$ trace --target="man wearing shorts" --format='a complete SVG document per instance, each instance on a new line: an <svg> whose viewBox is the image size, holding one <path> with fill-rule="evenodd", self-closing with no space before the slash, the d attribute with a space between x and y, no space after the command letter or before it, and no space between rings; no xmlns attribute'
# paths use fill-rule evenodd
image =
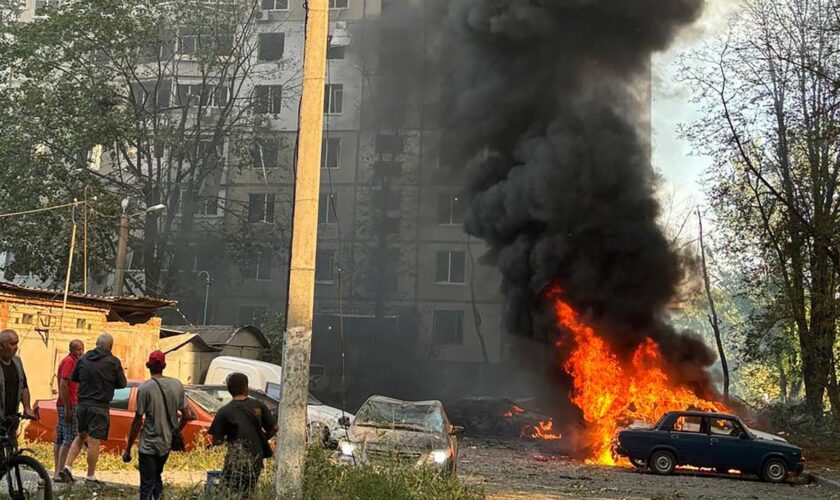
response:
<svg viewBox="0 0 840 500"><path fill-rule="evenodd" d="M115 389L127 387L127 381L120 360L111 354L113 346L113 336L103 332L97 339L95 349L87 352L79 359L72 374L71 380L78 383L78 402L77 413L78 435L72 446L74 448L81 448L82 443L89 438L87 457L87 473L86 482L101 484L95 477L96 465L99 457L101 440L107 440L110 426L109 404L113 398ZM68 464L71 458L68 454Z"/></svg>
<svg viewBox="0 0 840 500"><path fill-rule="evenodd" d="M71 446L77 435L77 427L75 413L77 402L77 392L78 384L70 380L77 361L85 351L82 341L77 339L70 342L68 355L60 362L56 377L59 384L59 396L56 402L58 417L56 428L56 437L54 445L55 472L53 479L57 482L67 482L70 476L64 468ZM78 452L73 455L74 460Z"/></svg>

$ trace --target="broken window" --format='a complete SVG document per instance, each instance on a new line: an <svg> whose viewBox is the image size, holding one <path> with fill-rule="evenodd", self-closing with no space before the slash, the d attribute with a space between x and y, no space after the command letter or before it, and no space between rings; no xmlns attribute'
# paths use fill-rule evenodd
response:
<svg viewBox="0 0 840 500"><path fill-rule="evenodd" d="M259 85L255 87L255 112L261 114L280 114L282 107L282 95L283 85Z"/></svg>
<svg viewBox="0 0 840 500"><path fill-rule="evenodd" d="M463 311L459 310L435 310L433 313L433 343L441 345L461 345L463 342Z"/></svg>
<svg viewBox="0 0 840 500"><path fill-rule="evenodd" d="M329 195L319 197L319 209L318 220L319 224L330 225L336 224L337 220L337 194L327 194Z"/></svg>
<svg viewBox="0 0 840 500"><path fill-rule="evenodd" d="M465 282L465 253L461 251L437 251L436 274L436 283L448 283L461 284Z"/></svg>
<svg viewBox="0 0 840 500"><path fill-rule="evenodd" d="M280 145L279 140L263 138L256 141L252 149L252 164L254 169L270 169L279 167L280 159Z"/></svg>
<svg viewBox="0 0 840 500"><path fill-rule="evenodd" d="M285 33L260 33L259 36L258 59L261 61L278 61L283 58L285 39Z"/></svg>
<svg viewBox="0 0 840 500"><path fill-rule="evenodd" d="M442 194L439 199L438 208L438 223L441 225L459 225L463 223L464 207L461 197L450 194Z"/></svg>
<svg viewBox="0 0 840 500"><path fill-rule="evenodd" d="M335 169L339 168L339 163L341 144L341 139L337 137L324 137L322 144L322 155L321 168L326 168Z"/></svg>
<svg viewBox="0 0 840 500"><path fill-rule="evenodd" d="M382 154L389 154L394 155L404 153L404 147L405 139L402 135L396 134L379 134L376 139L376 152Z"/></svg>
<svg viewBox="0 0 840 500"><path fill-rule="evenodd" d="M343 84L328 84L325 86L324 109L324 114L338 114L342 113L343 107Z"/></svg>
<svg viewBox="0 0 840 500"><path fill-rule="evenodd" d="M245 268L243 278L249 280L269 280L271 277L271 272L273 261L271 253L267 251L257 251L252 254L249 259Z"/></svg>
<svg viewBox="0 0 840 500"><path fill-rule="evenodd" d="M249 195L249 204L248 221L254 223L261 222L274 223L275 193L261 193L255 194L253 193Z"/></svg>
<svg viewBox="0 0 840 500"><path fill-rule="evenodd" d="M332 283L334 280L335 258L335 250L317 250L316 257L315 282L324 283Z"/></svg>

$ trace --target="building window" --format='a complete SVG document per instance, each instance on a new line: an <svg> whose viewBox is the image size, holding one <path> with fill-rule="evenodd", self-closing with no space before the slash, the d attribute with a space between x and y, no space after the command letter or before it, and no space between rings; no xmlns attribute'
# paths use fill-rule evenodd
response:
<svg viewBox="0 0 840 500"><path fill-rule="evenodd" d="M327 54L327 60L341 60L345 59L345 52L346 46L332 46L328 45Z"/></svg>
<svg viewBox="0 0 840 500"><path fill-rule="evenodd" d="M24 313L23 315L22 313L21 323L30 325L34 324L34 315L32 314Z"/></svg>
<svg viewBox="0 0 840 500"><path fill-rule="evenodd" d="M256 169L266 169L277 168L279 164L280 143L276 140L270 139L258 139L254 145L252 151L252 166Z"/></svg>
<svg viewBox="0 0 840 500"><path fill-rule="evenodd" d="M342 113L343 105L343 84L327 84L325 88L324 112L327 114L338 114Z"/></svg>
<svg viewBox="0 0 840 500"><path fill-rule="evenodd" d="M178 34L178 41L177 52L181 54L193 54L197 52L198 48L199 40L199 36L195 34L183 33L184 32Z"/></svg>
<svg viewBox="0 0 840 500"><path fill-rule="evenodd" d="M394 155L404 153L405 138L401 135L395 134L379 134L376 139L376 152L382 154L390 154Z"/></svg>
<svg viewBox="0 0 840 500"><path fill-rule="evenodd" d="M260 33L259 36L258 59L261 61L279 61L283 57L285 41L285 33Z"/></svg>
<svg viewBox="0 0 840 500"><path fill-rule="evenodd" d="M82 329L86 328L87 324L85 319L76 319L76 328L78 329Z"/></svg>
<svg viewBox="0 0 840 500"><path fill-rule="evenodd" d="M198 199L198 204L196 212L196 215L207 216L216 216L220 215L222 202L225 192L223 191L219 191L218 196L200 196Z"/></svg>
<svg viewBox="0 0 840 500"><path fill-rule="evenodd" d="M458 225L463 224L464 206L462 198L456 195L446 194L442 194L439 199L438 210L438 223L441 225Z"/></svg>
<svg viewBox="0 0 840 500"><path fill-rule="evenodd" d="M244 279L251 280L269 280L271 277L271 272L273 261L271 253L266 251L258 251L251 255L244 271Z"/></svg>
<svg viewBox="0 0 840 500"><path fill-rule="evenodd" d="M263 320L267 313L267 308L264 306L248 306L239 306L239 325L260 327Z"/></svg>
<svg viewBox="0 0 840 500"><path fill-rule="evenodd" d="M329 0L329 8L332 9L346 9L348 8L349 0Z"/></svg>
<svg viewBox="0 0 840 500"><path fill-rule="evenodd" d="M437 251L436 276L436 283L455 283L460 284L465 282L465 253L460 251Z"/></svg>
<svg viewBox="0 0 840 500"><path fill-rule="evenodd" d="M288 10L288 0L261 0L261 8L264 10Z"/></svg>
<svg viewBox="0 0 840 500"><path fill-rule="evenodd" d="M275 193L261 193L259 194L249 194L249 206L248 221L254 223L259 222L274 223Z"/></svg>
<svg viewBox="0 0 840 500"><path fill-rule="evenodd" d="M218 108L222 108L227 105L230 93L230 89L225 86L212 86L197 84L176 84L178 105L182 107L189 106L197 106Z"/></svg>
<svg viewBox="0 0 840 500"><path fill-rule="evenodd" d="M330 225L336 224L337 220L337 195L333 194L328 194L330 195L320 197L319 202L319 211L318 220L319 224Z"/></svg>
<svg viewBox="0 0 840 500"><path fill-rule="evenodd" d="M59 6L61 0L36 0L35 5L35 16L46 16L53 9L57 9Z"/></svg>
<svg viewBox="0 0 840 500"><path fill-rule="evenodd" d="M461 345L463 342L463 311L459 310L435 310L433 313L433 340L435 344L444 345Z"/></svg>
<svg viewBox="0 0 840 500"><path fill-rule="evenodd" d="M282 95L283 85L259 85L255 87L255 109L256 113L263 114L269 113L275 115L280 113L282 108Z"/></svg>
<svg viewBox="0 0 840 500"><path fill-rule="evenodd" d="M326 168L335 169L339 168L339 162L341 146L341 139L339 138L328 137L323 139L322 146L322 157L321 168Z"/></svg>
<svg viewBox="0 0 840 500"><path fill-rule="evenodd" d="M334 281L335 259L335 250L317 250L316 258L315 281L321 283L331 283Z"/></svg>

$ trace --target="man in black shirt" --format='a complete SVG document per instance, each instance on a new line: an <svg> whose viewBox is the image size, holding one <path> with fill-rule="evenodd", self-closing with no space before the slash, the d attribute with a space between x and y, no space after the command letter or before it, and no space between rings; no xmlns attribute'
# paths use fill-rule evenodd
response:
<svg viewBox="0 0 840 500"><path fill-rule="evenodd" d="M16 356L19 340L17 334L14 330L3 330L0 334L0 400L3 404L0 410L0 416L13 415L18 414L19 404L23 402L24 412L29 415L33 415L31 408L31 402L26 375L20 358ZM10 429L10 434L15 441L18 424L14 423Z"/></svg>
<svg viewBox="0 0 840 500"><path fill-rule="evenodd" d="M270 450L267 446L267 437L275 435L278 429L277 424L267 406L259 401L248 397L248 377L241 373L233 373L228 377L227 388L233 399L217 412L210 426L209 433L213 438L213 444L227 443L227 448L222 477L222 484L224 488L245 496L249 495L258 482L263 466L263 460Z"/></svg>

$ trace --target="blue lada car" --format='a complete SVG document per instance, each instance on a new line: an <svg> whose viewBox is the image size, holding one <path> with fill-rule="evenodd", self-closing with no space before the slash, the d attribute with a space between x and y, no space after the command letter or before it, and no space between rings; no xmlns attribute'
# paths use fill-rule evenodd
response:
<svg viewBox="0 0 840 500"><path fill-rule="evenodd" d="M671 474L676 467L685 465L713 469L721 473L734 469L746 474L757 474L766 481L777 483L785 482L790 472L801 473L805 467L801 448L792 445L780 437L749 429L737 416L727 414L692 411L668 412L651 428L632 428L623 430L618 433L614 448L617 455L627 457L636 467L646 467L656 474Z"/></svg>

